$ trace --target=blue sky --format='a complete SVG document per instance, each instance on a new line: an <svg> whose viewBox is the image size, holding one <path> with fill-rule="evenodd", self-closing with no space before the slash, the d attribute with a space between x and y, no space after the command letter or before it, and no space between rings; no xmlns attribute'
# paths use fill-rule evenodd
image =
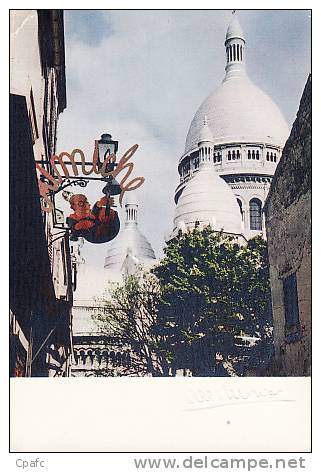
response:
<svg viewBox="0 0 321 472"><path fill-rule="evenodd" d="M224 78L225 57L224 39L231 16L231 10L132 10L127 11L79 10L66 10L65 15L66 67L67 87L67 108L61 116L58 129L58 151L79 147L91 154L93 141L108 130L120 142L120 154L137 142L140 147L134 157L135 168L133 175L144 175L147 181L136 193L140 203L139 216L141 230L150 241L159 257L165 236L171 231L174 207L173 194L178 183L177 162L184 150L185 138L194 113L205 98ZM237 15L247 40L246 54L247 72L252 81L270 96L279 107L290 127L293 122L310 68L310 12L306 10L240 10ZM84 248L84 255L89 265L102 268L107 245L95 246L87 244ZM97 184L87 191L93 201L101 195Z"/></svg>

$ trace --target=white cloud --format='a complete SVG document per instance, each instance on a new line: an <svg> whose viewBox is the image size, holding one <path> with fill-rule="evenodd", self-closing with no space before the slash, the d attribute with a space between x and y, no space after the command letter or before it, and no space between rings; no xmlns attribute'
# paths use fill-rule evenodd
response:
<svg viewBox="0 0 321 472"><path fill-rule="evenodd" d="M66 30L67 108L60 119L58 139L58 150L70 150L78 146L90 155L94 141L104 132L110 132L120 143L120 154L137 142L140 147L132 159L135 165L133 176L143 175L147 180L137 193L140 204L140 228L160 256L164 234L171 230L174 207L173 194L178 181L177 166L179 157L183 152L188 127L198 106L213 88L220 83L224 75L225 58L224 43L226 28L231 17L230 12L217 10L207 11L125 11L101 11L106 20L106 36L95 46L86 44L78 34L76 38ZM107 245L98 246L88 245L85 251L88 262L102 267ZM101 185L90 189L90 199L98 198ZM243 17L248 24L252 12L240 12L240 21ZM276 83L275 75L270 69L271 82ZM252 45L251 54L258 54L257 48ZM72 25L71 10L66 24ZM282 47L273 52L282 56Z"/></svg>

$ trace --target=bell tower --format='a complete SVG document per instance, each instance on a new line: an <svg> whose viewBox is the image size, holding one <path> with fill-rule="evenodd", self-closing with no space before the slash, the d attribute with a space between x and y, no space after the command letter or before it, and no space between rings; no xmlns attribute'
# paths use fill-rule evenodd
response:
<svg viewBox="0 0 321 472"><path fill-rule="evenodd" d="M235 13L233 13L233 18L227 30L225 42L226 53L227 63L225 68L226 74L225 80L228 80L231 76L238 75L241 73L245 73L245 43L246 43L243 32L237 19Z"/></svg>

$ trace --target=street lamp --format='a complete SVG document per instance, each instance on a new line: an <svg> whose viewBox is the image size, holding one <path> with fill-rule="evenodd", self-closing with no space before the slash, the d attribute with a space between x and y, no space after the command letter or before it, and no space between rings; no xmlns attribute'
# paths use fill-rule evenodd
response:
<svg viewBox="0 0 321 472"><path fill-rule="evenodd" d="M108 133L101 134L101 138L102 139L98 140L98 168L99 170L102 166L105 160L109 155L116 154L118 150L118 141L114 140L112 140L112 136ZM110 165L114 165L116 164L112 164Z"/></svg>
<svg viewBox="0 0 321 472"><path fill-rule="evenodd" d="M111 134L107 133L101 134L101 139L97 141L98 147L98 155L97 166L99 171L102 167L104 162L109 156L114 154L116 156L118 149L118 141L112 139ZM121 192L121 188L119 184L114 177L111 175L103 179L107 182L102 192L111 196L119 195ZM106 167L106 172L112 172L118 164L115 162L109 162Z"/></svg>

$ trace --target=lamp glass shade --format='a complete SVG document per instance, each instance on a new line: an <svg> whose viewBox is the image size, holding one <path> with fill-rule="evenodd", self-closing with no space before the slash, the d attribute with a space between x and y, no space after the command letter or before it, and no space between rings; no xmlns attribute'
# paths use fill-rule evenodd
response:
<svg viewBox="0 0 321 472"><path fill-rule="evenodd" d="M101 135L101 139L99 140L98 141L98 164L100 168L103 164L105 160L109 155L116 154L118 150L118 141L114 140L112 140L112 136L110 134L106 133Z"/></svg>

